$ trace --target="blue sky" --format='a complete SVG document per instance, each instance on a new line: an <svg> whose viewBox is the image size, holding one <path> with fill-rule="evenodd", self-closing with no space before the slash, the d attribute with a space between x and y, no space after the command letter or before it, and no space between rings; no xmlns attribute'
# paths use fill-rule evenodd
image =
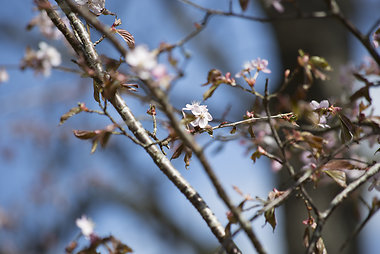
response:
<svg viewBox="0 0 380 254"><path fill-rule="evenodd" d="M95 108L90 89L92 85L89 80L81 79L74 75L56 71L47 79L34 75L31 70L20 72L17 67L27 45L36 48L40 40L45 40L37 30L25 31L25 26L34 15L32 1L13 1L0 11L0 21L12 22L13 31L1 26L4 35L0 41L0 65L8 66L11 81L0 85L0 105L2 109L0 147L2 153L11 152L11 160L4 156L0 157L0 208L7 209L19 203L29 204L31 190L39 191L35 183L41 180L41 172L49 172L49 167L53 168L52 185L69 196L80 193L81 187L76 185L70 190L65 189L73 182L97 176L103 180L123 186L128 180L118 179L119 171L124 167L109 160L107 152L102 149L90 156L90 144L74 138L70 130L78 128L101 128L110 123L106 120L93 115L80 115L68 121L64 126L58 127L59 118L79 101L85 102L87 106ZM213 17L205 30L185 46L192 56L186 70L187 75L176 84L171 95L172 101L179 109L194 100L201 100L205 88L200 87L206 80L208 70L214 68L237 73L245 61L261 57L269 60L273 84L283 73L270 25L223 17ZM204 13L188 6L184 13L191 18L181 20L174 11L184 5L174 0L170 9L161 3L169 1L135 0L122 1L106 0L106 7L110 10L116 12L123 22L122 28L126 29L134 35L137 44L144 44L154 49L162 42L175 42L184 37L193 27L193 22L200 22ZM242 199L231 189L235 184L246 193L264 198L274 186L271 171L265 159L253 164L243 147L234 141L217 154L212 153L215 146L208 150L210 161L236 203ZM112 204L90 210L90 215L97 225L96 229L99 234L113 234L130 245L138 253L157 253L157 247L167 253L176 253L149 232L149 226L133 214L118 206ZM126 151L127 156L133 156L135 161L144 162L141 167L135 166L145 178L154 177L160 180L159 194L164 197L162 201L179 224L183 224L202 241L215 241L201 218L186 200L148 160L141 148L133 151ZM181 159L173 162L190 182L201 194L225 225L225 205L217 198L214 189L194 158L189 171L185 169ZM227 105L232 105L231 120L240 119L247 109L239 108L241 100L249 100L246 95L232 92L230 88L221 88L207 103L210 112L218 117ZM254 222L255 229L269 253L283 253L281 210L276 214L279 224L274 234L268 225L263 228L264 218ZM30 212L24 220L39 221L38 225L48 224L55 219L54 208L45 208L30 206ZM363 14L353 18L363 29L376 13L373 8L363 9ZM134 99L128 99L128 103L136 115L143 115L147 108ZM358 60L366 52L352 39L352 60ZM245 237L239 235L236 240L245 253L252 253L252 248ZM49 41L65 54L63 65L73 67L61 41ZM116 51L105 41L99 47L100 52L116 55ZM363 239L370 239L380 222L377 215L377 222L363 235ZM62 249L78 233L72 220L72 237L61 241ZM209 6L227 7L227 1L206 1ZM209 60L206 52L220 48L221 55ZM28 135L29 130L49 139L59 141L46 144L44 138ZM62 145L70 147L70 157L59 153ZM249 11L258 16L263 14L258 6L251 6ZM65 160L63 168L55 168L55 160ZM366 254L380 248L378 244L365 250ZM200 142L207 142L209 136L200 137ZM369 6L375 6L375 1L367 0ZM112 22L112 17L105 17L106 21ZM258 84L263 84L264 77L260 78Z"/></svg>

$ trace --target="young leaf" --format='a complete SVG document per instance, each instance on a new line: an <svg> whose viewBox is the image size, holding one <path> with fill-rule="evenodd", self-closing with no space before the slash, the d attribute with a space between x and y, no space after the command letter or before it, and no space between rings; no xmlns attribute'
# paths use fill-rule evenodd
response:
<svg viewBox="0 0 380 254"><path fill-rule="evenodd" d="M170 160L178 158L182 152L184 148L184 144L182 143L181 145L177 147L177 148L170 159Z"/></svg>
<svg viewBox="0 0 380 254"><path fill-rule="evenodd" d="M91 154L95 152L98 145L98 139L93 139L92 143Z"/></svg>
<svg viewBox="0 0 380 254"><path fill-rule="evenodd" d="M339 185L344 188L347 187L346 180L346 175L344 171L338 170L334 170L330 169L332 170L325 170L324 172L330 177Z"/></svg>
<svg viewBox="0 0 380 254"><path fill-rule="evenodd" d="M76 137L80 139L87 140L87 139L91 139L98 135L98 133L94 131L78 130L74 130L73 132Z"/></svg>
<svg viewBox="0 0 380 254"><path fill-rule="evenodd" d="M81 103L76 107L71 108L68 112L61 116L59 125L61 125L67 120L71 117L83 111L83 107L84 105L85 104Z"/></svg>
<svg viewBox="0 0 380 254"><path fill-rule="evenodd" d="M264 213L265 219L266 224L268 222L272 227L272 228L274 232L277 222L276 224L275 212L275 208L273 208L269 210Z"/></svg>
<svg viewBox="0 0 380 254"><path fill-rule="evenodd" d="M100 103L100 97L99 92L100 94L99 85L94 79L93 84L93 90L94 88L93 96L96 102Z"/></svg>
<svg viewBox="0 0 380 254"><path fill-rule="evenodd" d="M230 134L232 134L236 133L237 127L235 126L234 125L230 132Z"/></svg>
<svg viewBox="0 0 380 254"><path fill-rule="evenodd" d="M116 29L116 33L120 35L127 44L130 49L133 49L135 46L135 40L132 34L127 31L128 30L120 29Z"/></svg>
<svg viewBox="0 0 380 254"><path fill-rule="evenodd" d="M354 132L354 126L350 120L345 116L343 114L339 114L339 118L341 123L341 136L340 134L341 141L344 145L347 142L352 140Z"/></svg>
<svg viewBox="0 0 380 254"><path fill-rule="evenodd" d="M192 150L190 149L186 149L185 155L184 157L185 167L187 170L190 164L190 160L192 156Z"/></svg>
<svg viewBox="0 0 380 254"><path fill-rule="evenodd" d="M206 100L211 97L216 89L217 87L218 89L219 84L215 84L211 86L203 95L203 100Z"/></svg>

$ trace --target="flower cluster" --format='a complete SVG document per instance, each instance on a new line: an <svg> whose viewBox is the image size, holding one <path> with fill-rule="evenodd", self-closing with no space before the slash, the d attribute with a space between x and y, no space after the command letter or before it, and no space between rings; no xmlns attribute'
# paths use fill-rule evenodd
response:
<svg viewBox="0 0 380 254"><path fill-rule="evenodd" d="M81 230L82 235L87 239L89 240L94 234L94 230L95 224L92 220L88 218L84 215L81 216L83 217L76 219L76 223L77 227Z"/></svg>
<svg viewBox="0 0 380 254"><path fill-rule="evenodd" d="M243 77L250 86L253 87L259 74L259 72L267 73L267 74L271 73L271 70L267 68L268 64L268 60L259 58L257 58L257 59L245 62L243 66L243 70L237 74L236 73L236 78ZM251 77L251 71L254 71L252 70L256 70L255 74ZM248 76L245 75L248 74Z"/></svg>
<svg viewBox="0 0 380 254"><path fill-rule="evenodd" d="M139 45L129 52L126 57L126 62L131 66L133 71L136 73L139 78L143 80L147 80L151 79L159 83L163 88L167 88L171 82L172 78L168 73L166 66L157 62L157 56L156 52L150 50L144 45Z"/></svg>
<svg viewBox="0 0 380 254"><path fill-rule="evenodd" d="M195 121L194 119L190 124L194 127L198 126L201 128L205 128L208 124L208 122L213 120L213 119L210 113L209 113L206 105L200 105L199 102L194 102L191 104L186 104L186 108L182 108L182 111L185 118L184 110L190 110L195 117Z"/></svg>
<svg viewBox="0 0 380 254"><path fill-rule="evenodd" d="M330 128L330 127L327 123L327 119L328 113L329 103L327 100L323 100L319 103L316 101L314 100L310 102L310 105L313 111L312 114L312 121L320 127L325 128Z"/></svg>
<svg viewBox="0 0 380 254"><path fill-rule="evenodd" d="M50 76L52 67L58 67L61 63L61 56L59 52L53 47L44 42L39 42L39 50L35 51L27 47L26 53L22 61L21 68L24 69L28 67L35 69L36 73L41 73L45 76Z"/></svg>
<svg viewBox="0 0 380 254"><path fill-rule="evenodd" d="M62 38L63 37L62 33L58 30L46 13L45 11L41 11L38 16L37 16L30 21L27 27L27 29L31 29L32 27L37 26L42 34L47 38L57 40ZM68 22L67 18L62 18L62 19L65 23L69 23Z"/></svg>

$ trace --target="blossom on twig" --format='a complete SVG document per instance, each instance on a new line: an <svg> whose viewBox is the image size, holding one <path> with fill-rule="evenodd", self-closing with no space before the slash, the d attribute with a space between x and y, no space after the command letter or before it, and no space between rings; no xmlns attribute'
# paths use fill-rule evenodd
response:
<svg viewBox="0 0 380 254"><path fill-rule="evenodd" d="M7 82L9 80L9 76L7 72L4 68L0 68L0 83Z"/></svg>
<svg viewBox="0 0 380 254"><path fill-rule="evenodd" d="M322 100L319 104L317 101L313 100L310 102L310 106L314 112L313 113L313 118L315 118L317 120L313 122L316 123L319 127L324 128L330 128L330 127L327 123L327 119L329 106L329 102L326 100Z"/></svg>
<svg viewBox="0 0 380 254"><path fill-rule="evenodd" d="M90 239L92 234L94 234L94 230L95 224L92 220L88 218L84 215L81 216L83 217L76 219L76 223L77 227L81 230L81 232L86 239Z"/></svg>
<svg viewBox="0 0 380 254"><path fill-rule="evenodd" d="M209 121L212 121L213 118L212 117L210 113L209 113L206 105L200 105L199 102L194 102L191 104L186 104L186 107L181 109L185 117L185 115L183 111L186 110L190 110L192 113L196 118L190 124L195 127L198 126L201 128L205 128L208 124Z"/></svg>
<svg viewBox="0 0 380 254"><path fill-rule="evenodd" d="M149 51L147 47L144 45L138 45L138 46L129 52L126 57L126 61L133 69L139 77L140 78L145 80L151 78L151 73L155 68L157 65L156 54L153 52Z"/></svg>
<svg viewBox="0 0 380 254"><path fill-rule="evenodd" d="M50 76L52 67L58 67L61 63L61 56L59 52L53 47L44 42L39 42L39 50L35 51L27 47L26 53L22 61L21 68L24 69L27 67L34 68L37 73L41 72L45 76Z"/></svg>
<svg viewBox="0 0 380 254"><path fill-rule="evenodd" d="M267 68L268 64L268 60L259 58L257 58L257 59L245 62L243 66L243 70L238 73L234 76L238 77L236 78L243 77L250 87L254 88L253 87L259 74L259 72L263 72L268 74L271 73L271 70ZM254 71L252 70L256 70L255 74L251 77L251 71ZM248 76L245 75L248 74Z"/></svg>

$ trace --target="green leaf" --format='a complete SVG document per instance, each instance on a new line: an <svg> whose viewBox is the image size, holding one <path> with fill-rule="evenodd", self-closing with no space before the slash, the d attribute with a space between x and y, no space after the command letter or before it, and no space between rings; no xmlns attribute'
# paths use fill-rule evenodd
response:
<svg viewBox="0 0 380 254"><path fill-rule="evenodd" d="M312 56L310 59L310 63L317 67L326 71L331 71L332 69L328 62L322 57L318 56Z"/></svg>
<svg viewBox="0 0 380 254"><path fill-rule="evenodd" d="M325 170L324 172L330 177L339 185L344 188L347 187L346 180L346 173L344 171L338 170Z"/></svg>

